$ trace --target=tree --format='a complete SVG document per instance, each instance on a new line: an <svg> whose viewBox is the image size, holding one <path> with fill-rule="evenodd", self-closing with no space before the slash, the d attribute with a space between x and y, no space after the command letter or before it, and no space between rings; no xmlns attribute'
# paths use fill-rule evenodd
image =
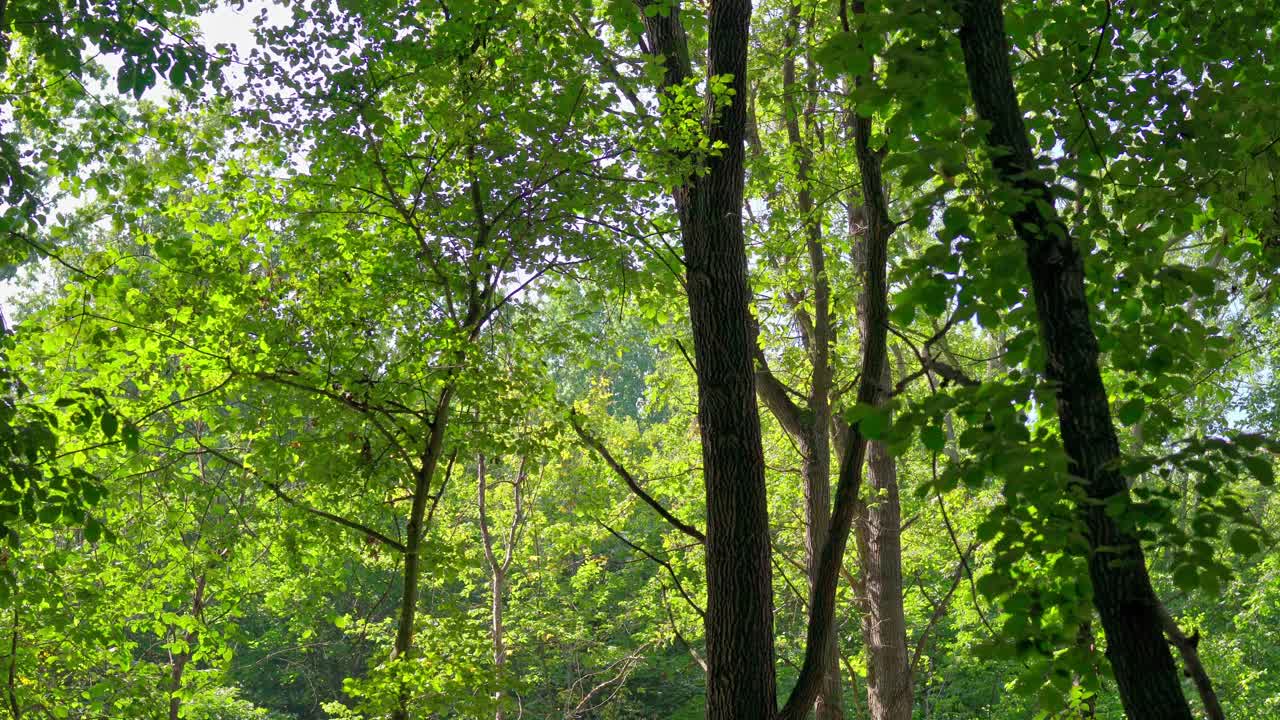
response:
<svg viewBox="0 0 1280 720"><path fill-rule="evenodd" d="M1275 616L1276 451L1275 204L1280 168L1273 54L1280 5L1163 8L1146 1L1068 7L1055 0L1008 5L1003 30L989 33L993 4L765 0L696 6L663 0L401 3L361 0L262 15L223 83L208 72L231 54L205 51L192 6L121 7L9 1L0 118L24 166L19 201L4 208L7 259L30 258L5 298L0 472L0 705L10 715L231 718L512 718L870 717L876 720L1119 716L1133 693L1100 661L1125 649L1108 627L1103 580L1138 577L1159 625L1144 637L1166 650L1164 682L1212 717L1269 718L1280 689L1266 671ZM1078 388L1089 389L1099 437L1080 460ZM1142 561L1114 567L1092 529L1102 527ZM128 54L113 83L94 51ZM974 47L996 73L965 74ZM201 56L200 84L177 57ZM1070 262L1038 266L1037 247Z"/></svg>
<svg viewBox="0 0 1280 720"><path fill-rule="evenodd" d="M966 72L979 118L990 125L986 135L992 164L1000 182L1016 193L1009 219L1025 248L1037 313L1046 350L1045 375L1055 386L1063 443L1071 463L1071 473L1080 479L1086 496L1078 503L1088 529L1088 565L1094 600L1108 640L1107 653L1129 718L1191 718L1191 711L1182 693L1175 664L1164 638L1159 601L1151 585L1142 548L1132 533L1120 527L1107 511L1107 505L1129 500L1127 479L1115 467L1120 451L1098 360L1098 343L1090 324L1082 257L1068 230L1055 212L1048 184L1037 175L1037 165L1023 125L1009 63L1009 52L999 0L971 0L958 4L961 20L959 35L964 52Z"/></svg>
<svg viewBox="0 0 1280 720"><path fill-rule="evenodd" d="M752 365L755 349L742 222L747 83L746 62L751 6L749 0L733 0L712 5L708 17L707 75L710 80L704 111L687 97L695 82L680 6L676 3L642 2L648 51L665 64L660 86L668 114L705 113L705 130L711 149L706 165L674 187L673 200L680 219L698 385L698 416L707 507L706 554L708 597L706 624L707 660L707 717L713 720L772 718L775 704L772 583L764 463Z"/></svg>

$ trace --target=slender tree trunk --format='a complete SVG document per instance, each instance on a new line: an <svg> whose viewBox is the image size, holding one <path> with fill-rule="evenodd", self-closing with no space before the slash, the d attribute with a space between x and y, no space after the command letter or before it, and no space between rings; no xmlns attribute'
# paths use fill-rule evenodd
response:
<svg viewBox="0 0 1280 720"><path fill-rule="evenodd" d="M1077 636L1077 645L1091 658L1090 668L1085 674L1076 676L1073 680L1073 685L1077 687L1085 687L1087 692L1089 687L1097 687L1096 676L1096 664L1092 659L1096 651L1092 622L1091 620L1080 625ZM1091 694L1084 701L1083 705L1080 709L1080 720L1096 720L1097 694Z"/></svg>
<svg viewBox="0 0 1280 720"><path fill-rule="evenodd" d="M430 425L430 429L414 479L414 491L406 531L403 567L403 588L398 616L397 632L391 658L403 662L411 660L418 595L420 552L424 531L424 523L431 484L443 450L443 443L452 397L452 387L446 387L441 391ZM392 715L393 720L408 720L410 716L408 708L408 687L401 690L399 702Z"/></svg>
<svg viewBox="0 0 1280 720"><path fill-rule="evenodd" d="M486 460L482 454L477 461L478 486L477 503L483 551L490 570L491 600L491 635L495 673L501 682L507 658L503 615L507 580L514 556L514 551L524 519L523 488L526 464L523 459L516 478L512 481L514 509L511 523L507 530L502 558L498 559L488 517L488 490L489 486ZM495 711L494 720L505 720L505 711L503 705L504 691L500 688L494 692Z"/></svg>
<svg viewBox="0 0 1280 720"><path fill-rule="evenodd" d="M858 501L855 523L860 559L860 582L863 638L867 651L867 707L870 720L911 720L914 697L913 675L907 641L901 566L901 511L896 460L881 441L869 441L867 447L866 473L869 490L868 499ZM854 257L860 267L866 267L869 226L865 202L861 205L849 202L848 233L854 244ZM869 148L870 122L860 124L854 115L851 123L860 166L867 173L880 177L882 156ZM887 297L872 298L865 287L859 298L857 315L864 345L870 335L872 302L887 307ZM892 383L887 347L880 347L882 371L879 380L882 400L887 400ZM866 12L863 3L854 3L854 13Z"/></svg>
<svg viewBox="0 0 1280 720"><path fill-rule="evenodd" d="M801 720L817 697L825 672L825 650L835 613L836 589L849 535L857 512L863 467L867 452L867 439L858 422L841 436L836 490L828 537L819 556L817 580L811 596L809 621L806 633L806 654L797 682L779 715L782 720ZM863 281L866 318L862 346L861 373L857 393L857 404L879 406L887 397L887 390L880 381L887 360L888 298L886 270L888 241L894 227L888 217L887 197L884 191L880 155L870 147L871 118L854 113L853 125L863 202L864 241L859 271Z"/></svg>
<svg viewBox="0 0 1280 720"><path fill-rule="evenodd" d="M819 555L829 536L830 514L830 465L829 430L817 430L815 421L815 435L822 435L821 441L815 438L814 446L804 464L806 497L806 544L807 576L810 595L817 589L819 580ZM834 616L826 638L824 664L826 671L815 702L815 717L819 720L843 720L845 716L843 705L843 686L839 663L839 640Z"/></svg>
<svg viewBox="0 0 1280 720"><path fill-rule="evenodd" d="M901 512L896 461L883 442L870 441L867 448L867 472L868 497L858 503L855 522L860 560L860 583L863 639L867 650L867 706L871 720L911 720L914 699L913 676L907 644L901 565ZM892 379L886 352L880 384L887 398ZM865 338L867 297L859 302L859 320Z"/></svg>
<svg viewBox="0 0 1280 720"><path fill-rule="evenodd" d="M1013 227L1025 246L1034 299L1046 353L1046 377L1056 386L1057 408L1063 440L1073 474L1082 480L1089 501L1080 506L1090 549L1088 561L1095 605L1103 624L1109 658L1126 713L1130 719L1190 720L1192 715L1181 688L1178 672L1163 634L1159 608L1139 542L1103 511L1109 499L1129 500L1126 479L1109 465L1119 457L1119 446L1099 368L1097 340L1089 320L1089 303L1085 293L1083 258L1056 211L1047 183L1030 172L1037 168L1020 111L1010 69L1010 53L999 0L960 0L957 4L962 22L959 34L972 96L980 119L989 125L987 138L996 175L1003 184L1019 193L1023 202L1012 214Z"/></svg>
<svg viewBox="0 0 1280 720"><path fill-rule="evenodd" d="M194 647L200 637L195 630L185 633L184 640L187 647L176 655L171 655L169 720L180 720L182 700L177 693L181 691L186 667L194 653ZM190 615L194 620L199 621L206 603L206 594L208 571L206 567L195 580L195 586L192 597ZM197 466L201 480L205 482L207 468L205 451L201 450L197 455ZM194 428L197 440L205 429L203 422L197 421ZM225 548L222 552L224 556L229 551Z"/></svg>
<svg viewBox="0 0 1280 720"><path fill-rule="evenodd" d="M0 70L7 70L8 52L10 47L10 43L8 31L7 8L7 0L0 0Z"/></svg>
<svg viewBox="0 0 1280 720"><path fill-rule="evenodd" d="M9 646L9 659L7 675L7 696L10 710L14 720L21 720L22 713L16 693L17 665L18 658L17 653L20 635L19 624L19 604L15 601L12 608L12 629ZM3 326L3 318L0 316L0 334L8 331Z"/></svg>
<svg viewBox="0 0 1280 720"><path fill-rule="evenodd" d="M798 325L805 330L811 367L811 378L808 402L808 417L795 422L793 435L802 449L806 528L805 539L808 589L811 595L817 587L819 556L829 536L831 495L831 398L833 370L831 363L832 333L830 315L830 290L825 263L821 214L810 190L812 170L812 150L802 132L800 103L797 96L806 89L797 79L796 53L802 28L800 3L792 3L785 40L783 70L783 103L788 143L795 156L797 178L796 201L801 220L810 269L813 314L810 318L802 302L791 303ZM819 720L844 720L843 687L839 661L839 641L833 614L824 649L824 674L815 703L815 717ZM811 97L804 104L809 108Z"/></svg>
<svg viewBox="0 0 1280 720"><path fill-rule="evenodd" d="M506 579L505 572L496 568L491 577L491 630L493 646L493 654L495 673L501 678L505 667L507 655L505 643L505 632L503 616L503 604L505 595ZM504 720L505 715L503 705L503 691L500 687L494 694L495 709L494 714L495 720Z"/></svg>
<svg viewBox="0 0 1280 720"><path fill-rule="evenodd" d="M193 654L193 646L198 640L198 634L193 631L185 634L186 649L171 657L169 711L168 720L178 720L181 716L181 710L182 700L177 693L181 690L186 667ZM198 619L203 610L205 599L205 592L207 581L207 575L203 572L197 579L192 601L191 616Z"/></svg>
<svg viewBox="0 0 1280 720"><path fill-rule="evenodd" d="M672 193L681 224L699 398L698 420L701 434L707 513L706 541L707 603L707 720L772 720L776 707L773 632L772 574L764 462L753 370L756 335L751 314L742 218L747 87L746 78L751 3L747 0L718 0L709 5L707 71L712 76L729 75L734 96L724 99L721 109L708 112L707 133L711 141L723 145L719 155L708 159L705 174L693 177ZM663 12L645 17L648 50L665 58L664 90L681 84L692 75L679 5L664 5Z"/></svg>

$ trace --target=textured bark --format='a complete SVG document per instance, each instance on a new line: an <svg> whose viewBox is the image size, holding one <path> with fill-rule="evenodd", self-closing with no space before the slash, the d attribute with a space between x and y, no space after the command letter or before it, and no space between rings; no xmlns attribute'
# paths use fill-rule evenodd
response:
<svg viewBox="0 0 1280 720"><path fill-rule="evenodd" d="M820 553L830 534L830 462L829 429L819 430L815 418L815 427L802 468L805 474L806 556L808 586L811 595L818 589ZM842 677L839 666L839 639L833 614L825 639L823 661L825 670L815 701L815 717L819 720L842 720L845 716L842 699L843 690Z"/></svg>
<svg viewBox="0 0 1280 720"><path fill-rule="evenodd" d="M870 441L867 448L866 477L870 492L867 499L859 499L856 508L855 527L860 561L858 591L863 640L867 650L867 707L870 720L911 720L914 699L913 672L907 644L901 565L901 511L896 460L882 442ZM868 310L872 303L864 292L860 298L858 315L861 332L865 338L869 328ZM892 387L892 379L886 351L879 384L886 389ZM855 236L862 230L851 215L849 234ZM855 246L855 256L863 264L863 242ZM867 160L878 164L878 157Z"/></svg>
<svg viewBox="0 0 1280 720"><path fill-rule="evenodd" d="M724 144L720 156L709 158L705 174L691 178L673 194L681 225L699 397L698 419L701 434L707 513L706 539L707 603L707 719L712 720L772 720L776 706L773 637L772 573L763 452L752 365L755 346L742 219L747 86L747 48L751 5L749 0L718 0L709 6L707 68L710 75L730 75L734 95L717 113L708 113L706 130L710 140ZM648 50L665 58L664 89L683 83L691 74L679 6L645 19Z"/></svg>
<svg viewBox="0 0 1280 720"><path fill-rule="evenodd" d="M870 441L867 449L866 472L871 498L857 503L856 526L860 559L859 584L863 641L867 649L867 707L870 720L911 720L914 700L913 669L908 649L903 594L901 544L901 510L896 460L882 442ZM856 149L861 169L876 178L880 188L878 225L887 224L886 194L880 181L882 156L869 148L870 120L855 115L852 124ZM860 226L856 205L850 202L848 233L854 241L854 254L866 278L871 226ZM872 310L875 305L887 309L887 296L872 297L870 288L864 286L858 305L859 328L865 345L871 336ZM886 344L880 345L882 371L879 379L884 401L893 385ZM864 3L856 2L853 9L857 15L865 12ZM864 222L872 214L860 207ZM887 246L888 232L878 241ZM845 31L849 29L845 14Z"/></svg>
<svg viewBox="0 0 1280 720"><path fill-rule="evenodd" d="M1055 385L1061 433L1073 475L1082 480L1089 502L1080 505L1090 548L1088 560L1095 604L1103 626L1110 661L1127 716L1134 720L1189 720L1192 715L1182 691L1175 663L1163 636L1159 602L1152 588L1140 544L1104 512L1104 502L1112 498L1128 499L1126 479L1108 464L1119 457L1119 446L1099 368L1097 339L1090 324L1084 282L1083 258L1056 211L1047 183L1035 174L1036 164L1020 111L1010 69L1010 53L999 0L960 0L957 5L962 21L960 37L971 92L979 117L990 125L986 136L996 176L1007 187L1016 191L1022 200L1011 216L1015 231L1025 246L1034 299L1046 355L1046 378Z"/></svg>

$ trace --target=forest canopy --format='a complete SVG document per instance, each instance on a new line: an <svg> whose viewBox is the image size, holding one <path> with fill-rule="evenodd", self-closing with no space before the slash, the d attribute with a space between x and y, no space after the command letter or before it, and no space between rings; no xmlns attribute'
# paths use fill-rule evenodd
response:
<svg viewBox="0 0 1280 720"><path fill-rule="evenodd" d="M1125 0L473 0L274 2L266 0L0 0L0 718L92 720L642 720L1274 719L1280 716L1280 500L1274 494L1280 430L1280 3Z"/></svg>

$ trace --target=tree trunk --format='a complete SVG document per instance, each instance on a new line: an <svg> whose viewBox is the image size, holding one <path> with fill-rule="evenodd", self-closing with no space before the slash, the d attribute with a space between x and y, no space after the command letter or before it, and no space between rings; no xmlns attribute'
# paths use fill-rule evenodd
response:
<svg viewBox="0 0 1280 720"><path fill-rule="evenodd" d="M452 388L446 387L441 392L430 426L430 430L415 477L413 498L406 530L403 570L403 587L398 618L397 631L391 659L408 662L412 651L418 594L420 550L424 532L424 523L431 483L443 449L443 442L452 396ZM410 716L408 709L408 688L401 690L399 702L392 715L393 720L408 720Z"/></svg>
<svg viewBox="0 0 1280 720"><path fill-rule="evenodd" d="M801 720L816 698L825 675L826 645L833 630L837 584L849 536L857 511L863 466L867 451L867 439L858 422L847 429L840 441L837 483L828 537L819 556L817 577L810 601L809 623L806 632L806 654L797 682L779 715L782 720ZM878 406L888 397L888 391L881 382L886 356L888 320L887 245L894 228L889 218L879 153L870 148L871 120L869 116L854 114L854 134L864 206L865 228L859 268L864 288L863 308L866 314L857 400L859 405Z"/></svg>
<svg viewBox="0 0 1280 720"><path fill-rule="evenodd" d="M962 0L956 5L963 19L959 34L971 91L979 118L990 125L986 135L996 176L1023 199L1010 218L1025 248L1046 357L1046 378L1055 385L1061 433L1073 475L1081 479L1089 501L1080 506L1090 549L1088 560L1094 598L1107 641L1107 652L1126 713L1130 719L1189 720L1193 716L1183 695L1175 663L1163 636L1159 608L1139 542L1104 511L1106 501L1115 498L1128 501L1127 479L1108 465L1119 456L1119 446L1098 364L1098 344L1089 320L1082 256L1057 213L1047 183L1029 171L1037 169L1011 77L1009 49L999 0Z"/></svg>
<svg viewBox="0 0 1280 720"><path fill-rule="evenodd" d="M502 559L498 559L487 513L488 484L487 465L484 456L480 455L477 462L478 484L477 504L482 546L491 577L491 636L495 673L501 683L507 657L503 614L508 573L513 561L515 548L524 519L522 487L524 482L526 463L522 460L517 476L512 482L514 507L512 521L507 530ZM505 714L503 705L504 693L500 686L493 695L495 705L494 720L504 720Z"/></svg>
<svg viewBox="0 0 1280 720"><path fill-rule="evenodd" d="M868 499L859 501L855 520L860 558L860 583L863 639L867 650L867 707L870 720L911 720L914 698L913 675L907 644L901 565L901 511L896 460L881 441L869 441L867 447L866 473L870 491ZM863 207L849 202L848 233L853 243L855 259L860 267L866 268L871 214L865 206L872 201L864 199ZM870 122L855 117L852 127L861 170L877 178L881 176L882 156L869 147ZM872 304L887 308L887 294L875 298L865 286L859 297L857 316L864 345L869 342ZM880 400L887 400L892 383L887 347L880 343ZM866 12L863 3L854 3L854 13ZM883 184L877 182L881 196L877 203L884 204Z"/></svg>
<svg viewBox="0 0 1280 720"><path fill-rule="evenodd" d="M883 442L869 441L867 449L866 472L870 492L867 498L858 502L855 522L860 560L860 604L862 612L862 633L867 652L867 706L870 720L911 720L914 699L911 661L907 646L901 563L901 512L896 461ZM887 398L892 379L886 351L880 383ZM866 338L868 298L864 294L859 303L859 321L863 334ZM861 244L857 244L854 251L862 263ZM851 220L851 234L856 231Z"/></svg>
<svg viewBox="0 0 1280 720"><path fill-rule="evenodd" d="M801 6L793 2L789 11L789 25L785 39L783 71L783 103L788 143L795 155L797 175L796 200L803 227L813 293L813 318L808 317L804 302L791 302L798 326L806 330L811 372L807 419L798 419L793 435L802 449L806 528L805 539L808 588L811 595L818 586L819 555L829 536L831 495L831 397L833 370L831 360L832 335L830 291L822 234L821 213L811 191L812 151L802 134L800 106L796 97L805 90L797 79L796 54L801 29ZM833 616L827 632L823 658L825 671L815 703L815 720L844 720L843 687L839 663L839 639ZM806 106L814 101L811 93Z"/></svg>
<svg viewBox="0 0 1280 720"><path fill-rule="evenodd" d="M821 439L816 438L804 462L806 499L806 536L807 576L810 595L819 587L819 555L829 536L830 514L830 464L829 429L817 430L815 421L815 435L820 435ZM815 720L844 720L842 677L839 664L839 640L834 615L826 637L824 662L825 672L815 703Z"/></svg>
<svg viewBox="0 0 1280 720"><path fill-rule="evenodd" d="M505 634L503 615L503 602L506 580L505 573L497 569L491 576L491 627L495 673L500 677L505 667L506 659ZM502 689L498 689L494 694L495 707L494 712L494 720L504 720L503 693Z"/></svg>
<svg viewBox="0 0 1280 720"><path fill-rule="evenodd" d="M168 716L169 720L180 720L182 701L178 694L182 687L186 667L194 653L194 646L198 641L198 633L192 631L185 634L184 639L186 647L183 651L171 657L169 712ZM192 601L191 617L199 620L204 608L207 577L206 573L202 573L197 579ZM203 456L201 456L201 473L203 476Z"/></svg>
<svg viewBox="0 0 1280 720"><path fill-rule="evenodd" d="M901 516L896 461L882 442L870 442L868 446L867 481L871 496L861 505L858 530L863 597L862 633L867 650L867 704L871 720L911 720L913 704L913 675L907 645L901 566ZM886 388L890 385L887 363L883 378Z"/></svg>
<svg viewBox="0 0 1280 720"><path fill-rule="evenodd" d="M747 52L751 4L748 0L718 0L709 6L707 72L713 76L730 75L733 94L718 112L708 111L707 133L711 141L724 147L718 156L709 158L703 175L692 177L672 193L681 224L699 398L698 419L701 434L707 513L706 544L707 720L772 720L776 708L770 544L763 453L752 366L756 337L752 321L742 218L747 86ZM649 51L666 57L663 90L683 83L692 73L678 4L644 19Z"/></svg>

